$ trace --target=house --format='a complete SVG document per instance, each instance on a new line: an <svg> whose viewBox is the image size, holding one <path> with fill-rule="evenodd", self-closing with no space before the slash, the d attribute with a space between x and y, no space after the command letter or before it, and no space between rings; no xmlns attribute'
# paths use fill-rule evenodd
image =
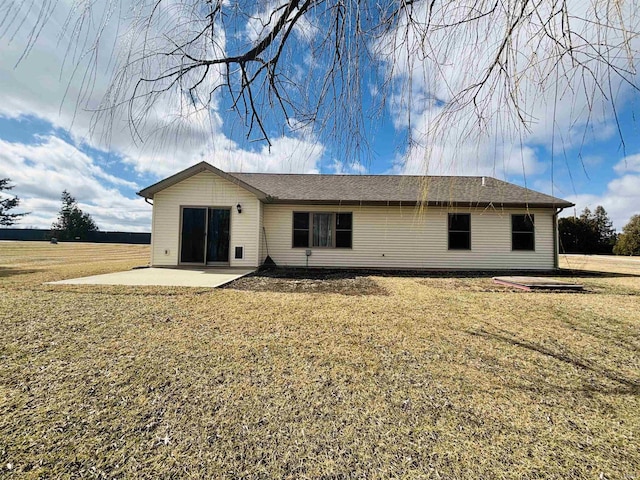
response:
<svg viewBox="0 0 640 480"><path fill-rule="evenodd" d="M142 190L138 194L153 205L151 262L152 266L221 265L233 267L258 267L269 257L279 266L338 267L401 269L541 269L546 270L557 267L557 215L563 208L574 206L570 202L490 177L363 175L226 173L204 161Z"/></svg>

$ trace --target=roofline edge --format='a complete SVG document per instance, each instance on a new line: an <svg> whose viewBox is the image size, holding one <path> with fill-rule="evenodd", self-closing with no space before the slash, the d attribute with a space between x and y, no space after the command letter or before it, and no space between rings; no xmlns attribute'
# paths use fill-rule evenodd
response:
<svg viewBox="0 0 640 480"><path fill-rule="evenodd" d="M217 168L205 161L202 161L194 165L178 172L143 189L136 193L137 195L151 200L155 194L163 190L205 171L208 171L218 176L247 190L255 195L258 199L262 200L268 198L266 193L248 184L242 180L222 170Z"/></svg>

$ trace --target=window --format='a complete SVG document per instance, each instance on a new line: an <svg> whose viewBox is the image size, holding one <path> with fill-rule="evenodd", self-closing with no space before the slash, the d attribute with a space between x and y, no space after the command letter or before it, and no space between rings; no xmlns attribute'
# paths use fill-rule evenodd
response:
<svg viewBox="0 0 640 480"><path fill-rule="evenodd" d="M512 250L535 250L534 227L534 215L512 215Z"/></svg>
<svg viewBox="0 0 640 480"><path fill-rule="evenodd" d="M468 250L471 248L470 229L470 214L449 214L448 219L448 227L449 237L448 244L450 250Z"/></svg>
<svg viewBox="0 0 640 480"><path fill-rule="evenodd" d="M333 219L334 215L331 213L313 213L313 241L312 246L317 247L329 247L333 246Z"/></svg>
<svg viewBox="0 0 640 480"><path fill-rule="evenodd" d="M293 247L309 247L309 213L293 212Z"/></svg>
<svg viewBox="0 0 640 480"><path fill-rule="evenodd" d="M324 248L352 248L352 213L312 212L293 212L293 239L292 243L294 248L307 248L310 246Z"/></svg>
<svg viewBox="0 0 640 480"><path fill-rule="evenodd" d="M336 248L351 248L352 244L352 213L336 213Z"/></svg>

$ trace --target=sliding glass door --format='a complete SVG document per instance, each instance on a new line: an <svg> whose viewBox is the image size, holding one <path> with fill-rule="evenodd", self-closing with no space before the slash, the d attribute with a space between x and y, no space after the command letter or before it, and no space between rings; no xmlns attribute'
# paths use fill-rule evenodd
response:
<svg viewBox="0 0 640 480"><path fill-rule="evenodd" d="M181 253L180 260L181 263L190 263L205 264L205 259L206 226L207 222L207 208L190 208L185 207L182 211Z"/></svg>
<svg viewBox="0 0 640 480"><path fill-rule="evenodd" d="M225 264L229 262L230 210L231 209L221 209L201 207L183 207L182 214L180 264Z"/></svg>
<svg viewBox="0 0 640 480"><path fill-rule="evenodd" d="M210 208L208 211L207 259L207 263L229 263L229 239L230 209L214 209Z"/></svg>

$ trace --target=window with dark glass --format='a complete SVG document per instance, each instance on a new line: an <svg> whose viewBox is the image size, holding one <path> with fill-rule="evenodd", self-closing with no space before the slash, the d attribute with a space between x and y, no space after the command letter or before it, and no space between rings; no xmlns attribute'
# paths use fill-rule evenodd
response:
<svg viewBox="0 0 640 480"><path fill-rule="evenodd" d="M336 213L336 242L335 244L336 248L351 248L352 244L352 213Z"/></svg>
<svg viewBox="0 0 640 480"><path fill-rule="evenodd" d="M526 214L524 215L512 215L512 250L535 250L534 223L534 214Z"/></svg>
<svg viewBox="0 0 640 480"><path fill-rule="evenodd" d="M309 212L293 212L293 247L309 247L309 235L310 231L309 226Z"/></svg>
<svg viewBox="0 0 640 480"><path fill-rule="evenodd" d="M450 250L468 250L471 248L470 229L470 214L449 214L448 219L448 230L449 236L448 245Z"/></svg>
<svg viewBox="0 0 640 480"><path fill-rule="evenodd" d="M351 248L352 238L352 213L312 212L293 212L293 247L308 248L309 246L327 248Z"/></svg>

